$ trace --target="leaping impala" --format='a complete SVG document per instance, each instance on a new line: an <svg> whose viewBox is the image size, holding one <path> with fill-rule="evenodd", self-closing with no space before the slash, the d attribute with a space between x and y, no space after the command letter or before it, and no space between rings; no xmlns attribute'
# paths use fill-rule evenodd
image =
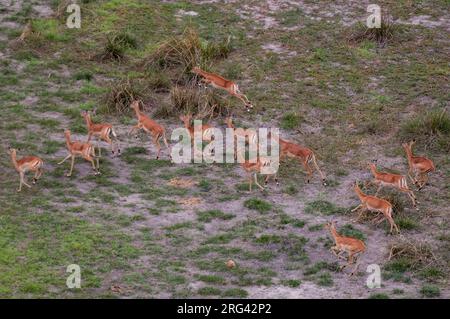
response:
<svg viewBox="0 0 450 319"><path fill-rule="evenodd" d="M355 256L363 253L366 249L364 242L358 239L350 237L341 236L337 231L335 226L335 222L327 222L324 227L329 230L335 242L335 246L331 247L331 251L332 251L334 255L341 259L340 254L344 252L348 253L348 259L347 257L348 264L343 266L341 270L347 266L353 264ZM356 265L350 275L353 275L356 271L358 267L358 262Z"/></svg>
<svg viewBox="0 0 450 319"><path fill-rule="evenodd" d="M96 175L100 174L99 169L99 159L95 155L95 151L94 146L90 143L75 141L71 141L71 134L70 130L65 130L66 145L69 152L68 156L58 163L59 166L67 160L67 159L71 158L71 165L69 173L65 176L71 177L74 165L75 157L79 156L90 162L94 171ZM94 159L96 159L97 163L97 167L95 166Z"/></svg>
<svg viewBox="0 0 450 319"><path fill-rule="evenodd" d="M387 186L395 188L402 192L406 193L411 200L415 208L417 208L416 202L416 198L412 190L409 189L407 182L406 177L402 175L383 172L379 172L376 167L375 163L369 163L369 167L374 177L374 182L378 187L375 196L378 194L382 187Z"/></svg>
<svg viewBox="0 0 450 319"><path fill-rule="evenodd" d="M412 147L415 143L415 140L414 140L407 143L402 144L402 145L406 152L409 166L408 175L412 182L417 186L419 191L428 181L428 173L435 171L435 167L433 162L429 159L425 157L414 156L412 152Z"/></svg>
<svg viewBox="0 0 450 319"><path fill-rule="evenodd" d="M354 190L361 202L357 207L352 210L352 212L361 209L356 222L358 222L365 210L376 212L379 213L381 212L383 215L377 224L381 223L383 220L383 216L387 220L390 225L391 234L394 228L398 233L399 231L398 226L396 225L392 216L393 209L391 204L387 201L374 196L367 195L363 193L359 187L357 181L354 184Z"/></svg>
<svg viewBox="0 0 450 319"><path fill-rule="evenodd" d="M253 108L252 104L245 95L241 93L238 86L235 82L226 79L216 74L204 71L198 67L193 67L192 72L202 77L201 81L205 83L206 85L210 84L214 87L227 91L231 95L236 97L242 101L249 112L249 108Z"/></svg>
<svg viewBox="0 0 450 319"><path fill-rule="evenodd" d="M9 152L11 157L11 160L16 170L19 174L20 178L20 184L18 190L16 191L21 192L22 188L22 184L30 188L32 187L28 184L27 184L25 180L25 176L26 172L31 171L36 173L33 179L33 184L35 184L41 176L43 172L42 168L43 164L43 160L38 157L34 156L26 156L18 160L17 157L17 150L13 148L9 148Z"/></svg>
<svg viewBox="0 0 450 319"><path fill-rule="evenodd" d="M165 128L152 119L147 116L141 111L140 111L139 107L140 101L136 100L131 103L130 107L134 110L138 121L137 125L133 126L129 133L132 134L135 130L142 129L148 133L152 136L153 143L157 146L157 154L156 159L159 159L161 149L160 140L162 138L165 145L169 151L169 157L171 157L170 152L170 148L167 141L165 133Z"/></svg>
<svg viewBox="0 0 450 319"><path fill-rule="evenodd" d="M295 143L284 140L278 136L279 144L280 162L285 156L290 157L298 159L304 167L306 171L308 176L307 183L309 183L312 176L313 172L310 166L311 162L320 175L322 180L322 184L326 187L326 181L325 177L323 173L318 166L314 152L310 149L299 145Z"/></svg>
<svg viewBox="0 0 450 319"><path fill-rule="evenodd" d="M83 117L85 119L88 131L88 135L87 142L89 143L92 137L96 137L99 139L104 141L110 145L112 154L115 154L114 144L111 138L112 137L116 139L116 145L117 143L117 135L114 130L112 125L107 123L93 123L91 117L90 111L83 111L81 114ZM97 148L99 152L99 156L101 156L101 149L97 144ZM117 144L116 146L117 151L120 155L120 149ZM95 109L93 112L95 113Z"/></svg>

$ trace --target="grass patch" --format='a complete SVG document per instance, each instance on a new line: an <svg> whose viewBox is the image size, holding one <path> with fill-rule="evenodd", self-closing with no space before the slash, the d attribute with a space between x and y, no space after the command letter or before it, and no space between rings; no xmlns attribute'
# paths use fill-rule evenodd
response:
<svg viewBox="0 0 450 319"><path fill-rule="evenodd" d="M224 213L223 211L219 210L209 210L207 211L197 212L197 219L202 222L210 222L214 219L229 220L235 217L235 215L231 214Z"/></svg>
<svg viewBox="0 0 450 319"><path fill-rule="evenodd" d="M441 295L439 287L431 285L424 285L420 290L421 295L424 297L429 298L433 298L438 297Z"/></svg>
<svg viewBox="0 0 450 319"><path fill-rule="evenodd" d="M416 139L420 143L442 148L447 151L450 150L450 116L446 109L434 109L434 110L419 114L406 121L400 128L399 135L402 140L408 140Z"/></svg>
<svg viewBox="0 0 450 319"><path fill-rule="evenodd" d="M222 295L224 297L241 298L245 298L248 296L248 292L246 290L239 288L232 288L225 290Z"/></svg>
<svg viewBox="0 0 450 319"><path fill-rule="evenodd" d="M341 214L345 212L345 209L343 208L338 207L332 203L324 200L319 200L311 202L310 202L306 204L305 208L305 212L310 214L314 214L318 213L326 215Z"/></svg>
<svg viewBox="0 0 450 319"><path fill-rule="evenodd" d="M272 208L272 204L266 201L256 198L252 198L247 200L244 202L244 207L248 208L249 209L255 210L261 213L265 213L271 210Z"/></svg>
<svg viewBox="0 0 450 319"><path fill-rule="evenodd" d="M213 287L201 287L197 292L199 295L204 296L218 296L222 293L220 289Z"/></svg>
<svg viewBox="0 0 450 319"><path fill-rule="evenodd" d="M354 227L354 226L350 224L347 224L340 228L339 232L342 236L353 237L351 238L356 238L363 241L366 239L364 234L359 230Z"/></svg>
<svg viewBox="0 0 450 319"><path fill-rule="evenodd" d="M375 294L371 294L368 298L369 299L390 299L389 295L388 295L385 293L373 293Z"/></svg>
<svg viewBox="0 0 450 319"><path fill-rule="evenodd" d="M298 129L300 126L300 122L301 124L302 117L296 113L287 113L282 116L280 125L281 127L282 128L287 130Z"/></svg>

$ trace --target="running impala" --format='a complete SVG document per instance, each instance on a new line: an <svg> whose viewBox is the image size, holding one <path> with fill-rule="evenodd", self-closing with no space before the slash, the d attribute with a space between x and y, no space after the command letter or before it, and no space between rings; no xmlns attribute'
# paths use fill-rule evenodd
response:
<svg viewBox="0 0 450 319"><path fill-rule="evenodd" d="M381 212L383 216L378 223L382 223L384 216L390 225L390 230L391 234L394 229L399 232L398 226L396 225L392 216L393 209L391 204L387 201L374 196L366 195L362 191L359 187L356 181L354 185L354 190L361 202L357 207L352 210L352 212L360 210L357 220L358 222L365 210L376 212L378 213Z"/></svg>
<svg viewBox="0 0 450 319"><path fill-rule="evenodd" d="M253 108L252 104L245 95L241 93L238 86L235 82L226 79L214 73L207 72L203 70L198 67L193 67L192 72L202 77L201 81L205 83L206 85L211 84L213 87L227 91L231 95L236 97L242 101L249 112L249 108Z"/></svg>
<svg viewBox="0 0 450 319"><path fill-rule="evenodd" d="M386 186L395 188L402 192L406 193L412 202L414 207L417 207L416 202L416 198L412 190L408 188L406 177L402 175L383 172L378 171L374 163L369 163L369 167L374 177L374 182L378 187L375 196L378 194L382 187Z"/></svg>
<svg viewBox="0 0 450 319"><path fill-rule="evenodd" d="M355 256L363 253L366 249L365 243L358 239L350 237L342 236L338 233L335 226L335 222L327 222L324 227L329 230L332 236L336 246L331 247L331 252L339 258L343 258L339 255L344 252L348 254L348 264L341 267L341 270L347 266L354 263ZM352 276L355 273L358 267L358 262L351 273Z"/></svg>
<svg viewBox="0 0 450 319"><path fill-rule="evenodd" d="M117 144L117 136L111 124L103 123L93 123L91 117L90 111L83 111L81 114L85 120L87 126L88 132L88 137L87 142L89 143L92 137L96 137L99 139L104 141L110 145L112 154L116 153L115 152L114 145L111 137L115 138ZM99 152L99 156L101 156L101 149L97 143L97 148ZM120 155L120 148L116 144L117 151ZM95 110L93 112L95 115Z"/></svg>
<svg viewBox="0 0 450 319"><path fill-rule="evenodd" d="M65 176L70 177L72 174L74 163L76 157L81 157L90 162L94 171L96 175L100 174L99 169L99 159L95 155L95 150L93 145L89 143L74 141L71 140L71 134L70 130L66 130L65 132L66 145L69 152L68 156L58 163L59 166L64 163L67 159L71 158L71 165L69 173ZM93 160L96 159L97 163L97 168Z"/></svg>
<svg viewBox="0 0 450 319"><path fill-rule="evenodd" d="M402 144L402 145L405 150L407 157L409 166L408 175L412 182L417 186L419 190L428 182L428 173L435 171L435 167L433 161L425 157L418 156L414 156L412 152L412 147L415 143L415 140Z"/></svg>
<svg viewBox="0 0 450 319"><path fill-rule="evenodd" d="M12 163L14 167L19 174L20 178L20 185L16 192L21 192L22 188L22 184L30 188L31 186L25 182L25 176L26 172L31 171L36 173L33 179L33 184L35 184L41 176L43 172L42 168L43 164L43 160L38 157L34 156L26 156L18 160L17 157L17 150L13 148L9 148L9 151L11 158Z"/></svg>
<svg viewBox="0 0 450 319"><path fill-rule="evenodd" d="M309 183L312 176L313 172L310 166L311 162L320 175L322 180L322 184L326 187L326 181L325 177L323 173L318 166L314 152L310 149L299 145L295 143L279 138L278 136L279 144L280 161L285 157L291 157L297 159L304 167L306 171L308 176L307 183Z"/></svg>
<svg viewBox="0 0 450 319"><path fill-rule="evenodd" d="M165 145L169 151L169 158L170 156L170 148L167 141L165 133L165 128L152 119L145 115L139 108L140 101L136 100L131 103L130 107L135 111L136 116L138 120L138 124L132 127L132 128L128 134L132 134L135 130L142 129L148 133L152 136L153 142L157 147L157 154L156 159L159 159L161 149L160 140L162 138Z"/></svg>

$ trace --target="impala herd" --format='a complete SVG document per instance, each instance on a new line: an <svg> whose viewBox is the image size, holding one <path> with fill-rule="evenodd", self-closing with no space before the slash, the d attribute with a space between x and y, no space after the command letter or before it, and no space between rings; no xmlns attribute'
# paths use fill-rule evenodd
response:
<svg viewBox="0 0 450 319"><path fill-rule="evenodd" d="M390 202L377 196L382 187L387 186L407 194L413 205L417 210L417 201L413 191L408 187L406 176L378 171L374 162L367 165L374 177L373 183L379 187L374 195L368 195L363 192L356 181L353 187L361 203L351 211L360 211L356 221L359 221L365 211L373 212L381 215L376 222L380 223L385 220L389 223L391 233L395 230L398 234L399 230L392 216L394 208ZM99 158L102 152L98 144L99 140L106 142L111 148L112 155L121 152L115 131L111 124L103 123L92 123L91 112L84 111L80 114L85 120L88 133L87 141L73 141L69 130L64 131L68 155L58 165L71 158L71 166L67 176L71 176L76 156L81 157L90 162L95 174L100 174L99 167ZM324 185L326 185L325 176L318 166L314 152L310 149L276 136L279 142L279 160L289 157L296 159L304 168L307 174L307 182L309 183L313 173L313 168L318 172ZM156 159L159 159L161 148L161 138L170 155L170 147L167 141L165 128L143 113L140 109L140 101L136 100L130 104L130 108L134 110L138 123L130 129L129 134L141 129L150 134L157 149ZM405 150L409 166L408 177L419 190L425 186L428 180L428 173L433 172L435 167L432 161L426 157L414 156L412 151L415 140L402 145ZM366 247L363 241L350 237L342 236L336 231L335 222L329 222L324 227L330 231L335 243L331 250L338 258L344 258L340 255L346 252L348 265L353 264L358 255L365 251ZM27 156L17 160L16 149L10 148L9 151L13 165L20 177L19 193L22 189L22 185L31 187L25 180L25 173L29 171L36 172L32 182L35 184L42 175L43 160L35 156ZM240 92L237 84L218 75L204 71L195 66L192 72L200 76L202 82L224 90L241 100L249 111L253 106L246 96ZM253 181L263 191L264 187L258 183L258 175L265 166L270 164L270 159L262 157L257 158L256 162L246 160L244 154L238 150L234 153L249 176L249 188L251 192ZM202 125L200 129L191 125L192 116L188 114L179 117L193 140L195 128L202 132L202 140L211 142L210 125ZM247 144L255 144L257 140L256 134L248 133L243 129L235 127L230 116L226 121L227 127L233 129L234 136L245 136ZM265 184L273 176L278 186L278 180L276 174L265 176ZM95 147L90 141L94 136L98 140ZM94 152L96 147L98 149L98 155ZM351 274L357 270L357 264Z"/></svg>

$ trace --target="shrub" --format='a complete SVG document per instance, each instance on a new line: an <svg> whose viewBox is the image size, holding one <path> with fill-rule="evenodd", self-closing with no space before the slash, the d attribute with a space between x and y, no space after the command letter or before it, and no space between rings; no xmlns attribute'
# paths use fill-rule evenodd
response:
<svg viewBox="0 0 450 319"><path fill-rule="evenodd" d="M192 69L195 65L206 65L209 61L220 58L226 58L232 49L230 37L220 42L216 43L209 42L201 39L196 31L192 28L188 28L179 36L175 36L163 43L148 57L144 60L144 67L168 68L181 66L183 68L183 72L186 73Z"/></svg>
<svg viewBox="0 0 450 319"><path fill-rule="evenodd" d="M200 119L209 117L210 118L216 116L229 114L228 107L221 101L219 96L210 91L203 92L195 88L193 82L190 85L182 87L183 86L176 86L172 88L170 92L171 106L169 112L171 115L184 114L190 113Z"/></svg>
<svg viewBox="0 0 450 319"><path fill-rule="evenodd" d="M450 116L446 110L446 108L441 110L437 109L420 114L406 121L401 127L399 133L401 139L406 140L410 140L415 139L422 143L430 144L433 146L437 146L446 150L450 150Z"/></svg>
<svg viewBox="0 0 450 319"><path fill-rule="evenodd" d="M394 23L392 19L387 13L383 13L381 19L381 24L379 28L369 28L365 23L361 23L357 24L355 28L348 37L349 41L358 43L363 42L367 40L372 41L378 44L379 46L384 47L387 43L393 39L396 32L398 28Z"/></svg>
<svg viewBox="0 0 450 319"><path fill-rule="evenodd" d="M140 100L144 98L144 93L143 95L144 88L143 84L137 80L133 80L133 81L128 78L122 79L115 82L111 85L107 93L104 97L104 101L105 109L100 111L108 113L118 113L120 114L128 112L130 104L135 100Z"/></svg>

